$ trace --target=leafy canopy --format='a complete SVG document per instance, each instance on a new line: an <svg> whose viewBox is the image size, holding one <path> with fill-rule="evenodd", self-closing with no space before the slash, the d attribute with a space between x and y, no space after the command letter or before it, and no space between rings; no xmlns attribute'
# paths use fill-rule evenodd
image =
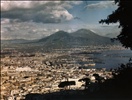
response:
<svg viewBox="0 0 132 100"><path fill-rule="evenodd" d="M124 47L132 49L132 1L130 0L115 0L115 4L118 4L118 7L112 14L108 15L107 19L103 19L100 21L98 22L100 23L104 23L108 24L111 23L115 23L119 22L119 28L121 28L121 32L120 33L117 37L116 39L120 41Z"/></svg>

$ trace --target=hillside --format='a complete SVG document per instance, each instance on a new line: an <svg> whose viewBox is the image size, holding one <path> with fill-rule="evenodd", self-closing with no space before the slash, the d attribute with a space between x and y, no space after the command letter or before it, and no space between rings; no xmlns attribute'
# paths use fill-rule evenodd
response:
<svg viewBox="0 0 132 100"><path fill-rule="evenodd" d="M12 43L10 44L19 43L24 43L31 42L31 40L19 39L12 39L10 40L1 40L1 43L9 44Z"/></svg>
<svg viewBox="0 0 132 100"><path fill-rule="evenodd" d="M104 45L108 44L112 44L111 40L110 39L110 38L102 36L99 35L89 30L85 29L81 29L71 34L72 36L76 37L80 37L87 40L86 43L87 44L89 45L91 43L93 45L97 44L95 45L100 45L103 44L101 45L105 44Z"/></svg>
<svg viewBox="0 0 132 100"><path fill-rule="evenodd" d="M63 49L76 47L81 46L99 45L114 45L119 43L115 42L111 42L111 39L110 38L101 36L89 30L83 29L81 29L75 32L71 33L70 33L63 31L59 31L49 36L45 37L41 39L35 40L26 40L22 39L10 40L5 40L1 42L4 44L1 44L5 47L9 47L7 46L9 45L4 45L5 43L10 45L9 46L16 47L16 46L19 47L20 45L21 49L26 50L26 49L31 51L34 50L38 51L39 50L46 50L57 49L61 49L61 48ZM10 44L11 42L11 46Z"/></svg>
<svg viewBox="0 0 132 100"><path fill-rule="evenodd" d="M89 38L94 38L98 36L100 36L91 31L86 29L79 29L81 30L77 30L77 31L72 33L71 35L76 37Z"/></svg>
<svg viewBox="0 0 132 100"><path fill-rule="evenodd" d="M40 43L47 47L70 47L79 46L94 45L102 45L113 44L110 39L111 38L101 36L96 34L93 32L89 30L83 29L81 29L77 31L69 34L69 33L63 31L59 31L45 38L43 38L36 42L39 43Z"/></svg>
<svg viewBox="0 0 132 100"><path fill-rule="evenodd" d="M63 31L59 31L45 38L40 39L37 43L41 43L42 44L46 47L54 47L52 48L56 47L54 48L59 48L62 47L60 48L67 47L71 47L69 46L73 45L73 43L76 38L72 37L69 33Z"/></svg>

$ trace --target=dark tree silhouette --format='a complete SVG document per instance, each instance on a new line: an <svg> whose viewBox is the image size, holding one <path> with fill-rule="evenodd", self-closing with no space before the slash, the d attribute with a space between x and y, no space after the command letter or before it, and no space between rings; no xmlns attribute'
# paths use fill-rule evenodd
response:
<svg viewBox="0 0 132 100"><path fill-rule="evenodd" d="M93 74L93 76L94 76L96 81L98 82L96 83L103 83L101 82L105 79L102 77L98 75L100 74Z"/></svg>
<svg viewBox="0 0 132 100"><path fill-rule="evenodd" d="M107 94L115 95L117 97L121 97L119 98L123 97L127 98L131 98L130 100L132 99L132 94L131 96L132 92L132 76L131 78L132 74L132 63L129 63L125 64L121 64L121 66L117 68L112 70L113 78L109 79L108 79L104 82L102 84L103 86L100 90L100 91L105 90L104 93Z"/></svg>
<svg viewBox="0 0 132 100"><path fill-rule="evenodd" d="M127 90L127 92L131 91L132 89L132 76L131 78L132 74L132 63L128 63L125 65L126 64L121 64L121 66L116 69L112 72L113 74L113 78L117 88L119 87L119 89Z"/></svg>
<svg viewBox="0 0 132 100"><path fill-rule="evenodd" d="M81 81L85 82L85 90L89 88L88 87L90 83L91 82L89 78L83 78L78 80L80 83Z"/></svg>
<svg viewBox="0 0 132 100"><path fill-rule="evenodd" d="M120 23L119 28L121 27L122 29L120 33L117 37L116 39L120 41L124 47L132 49L132 25L131 27L132 23L132 1L130 0L115 0L116 5L118 2L118 7L112 14L107 17L107 19L102 19L104 20L99 21L99 23L104 23L108 24L111 23L115 23L119 22Z"/></svg>
<svg viewBox="0 0 132 100"><path fill-rule="evenodd" d="M70 89L70 85L76 85L75 81L65 81L61 82L58 86L60 88L64 88L68 86L69 86Z"/></svg>

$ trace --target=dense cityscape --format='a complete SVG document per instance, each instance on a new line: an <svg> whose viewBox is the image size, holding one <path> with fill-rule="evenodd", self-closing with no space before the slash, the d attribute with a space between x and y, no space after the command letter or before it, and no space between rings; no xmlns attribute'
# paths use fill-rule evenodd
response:
<svg viewBox="0 0 132 100"><path fill-rule="evenodd" d="M102 0L104 1L96 0L91 1L87 0L51 0L47 1L43 0L42 1L26 0L15 1L7 0L1 0L1 44L0 81L0 100L132 100L132 34L131 36L132 30L131 26L132 22L132 11L131 13L132 6L132 2L129 0Z"/></svg>
<svg viewBox="0 0 132 100"><path fill-rule="evenodd" d="M71 86L71 89L84 89L84 86L82 86L83 82L79 82L78 80L82 78L86 78L86 77L90 78L92 84L93 83L95 82L95 78L92 74L99 74L99 76L103 77L104 80L111 78L112 78L112 73L108 70L105 69L107 68L102 68L98 69L94 67L96 63L102 63L97 59L92 58L88 55L101 53L102 51L113 50L115 49L118 50L124 49L120 46L95 46L97 47L90 46L92 47L88 46L86 47L82 47L67 49L57 49L49 53L39 52L29 53L17 52L19 51L15 50L8 48L4 48L1 52L2 56L1 61L1 90L1 100L7 100L5 99L12 100L20 100L25 99L25 95L31 93L39 93L41 94L59 91L64 88L59 88L58 86L60 82L67 81L75 81L76 85Z"/></svg>

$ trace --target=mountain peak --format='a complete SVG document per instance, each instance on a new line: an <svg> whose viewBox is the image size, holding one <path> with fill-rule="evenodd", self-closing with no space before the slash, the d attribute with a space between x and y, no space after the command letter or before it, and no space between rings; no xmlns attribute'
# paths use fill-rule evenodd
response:
<svg viewBox="0 0 132 100"><path fill-rule="evenodd" d="M43 44L44 46L48 48L64 48L69 47L67 48L77 46L96 45L100 45L107 44L111 44L111 42L109 38L100 36L90 30L86 29L81 29L73 33L68 34L70 33L63 31L59 31L45 38L39 40L38 42L44 43Z"/></svg>
<svg viewBox="0 0 132 100"><path fill-rule="evenodd" d="M68 36L70 34L64 31L60 30L61 31L56 32L50 36L54 35L52 36L57 36L62 37L60 36L64 37L62 36Z"/></svg>
<svg viewBox="0 0 132 100"><path fill-rule="evenodd" d="M90 30L86 29L80 29L70 35L77 37L90 38L94 38L99 36L99 35Z"/></svg>
<svg viewBox="0 0 132 100"><path fill-rule="evenodd" d="M57 31L57 32L53 34L61 34L68 33L62 30L59 30L61 31Z"/></svg>
<svg viewBox="0 0 132 100"><path fill-rule="evenodd" d="M90 32L94 33L94 32L88 29L80 29L75 32L83 33L87 33Z"/></svg>
<svg viewBox="0 0 132 100"><path fill-rule="evenodd" d="M47 41L54 42L52 41L56 42L54 41L59 41L63 39L64 39L64 40L69 38L70 36L67 32L63 31L59 30L61 31L56 32L53 34L45 38L40 39L39 42L43 42L49 40Z"/></svg>

